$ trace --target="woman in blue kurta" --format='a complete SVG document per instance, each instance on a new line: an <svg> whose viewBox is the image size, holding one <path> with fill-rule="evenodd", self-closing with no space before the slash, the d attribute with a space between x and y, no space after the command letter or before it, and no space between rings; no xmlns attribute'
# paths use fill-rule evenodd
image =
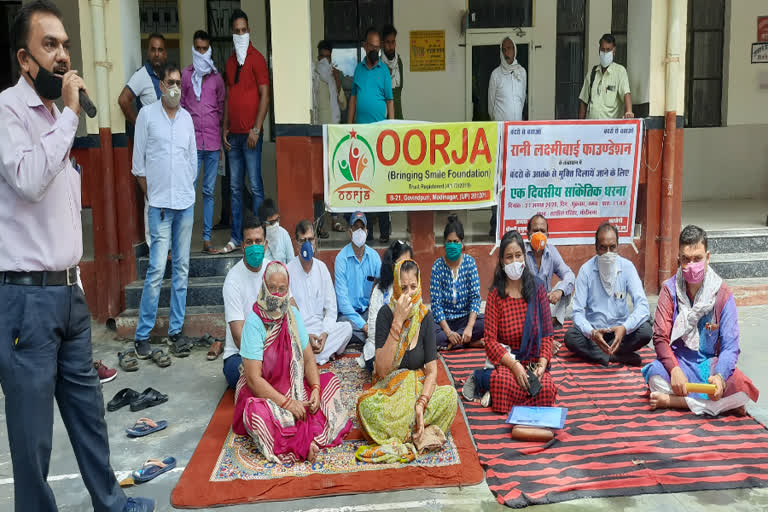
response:
<svg viewBox="0 0 768 512"><path fill-rule="evenodd" d="M450 215L444 231L445 256L437 259L433 265L430 280L430 296L431 308L434 318L436 343L439 350L461 348L465 346L482 347L484 325L483 316L480 312L481 302L479 276L474 258L463 252L464 229L456 215Z"/></svg>

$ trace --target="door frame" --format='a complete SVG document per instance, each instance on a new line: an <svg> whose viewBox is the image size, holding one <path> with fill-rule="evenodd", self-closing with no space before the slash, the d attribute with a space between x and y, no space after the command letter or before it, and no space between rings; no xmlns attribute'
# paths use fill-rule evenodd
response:
<svg viewBox="0 0 768 512"><path fill-rule="evenodd" d="M472 121L473 112L472 93L472 46L480 46L499 45L504 38L510 37L516 45L524 44L528 46L528 54L527 83L528 95L526 99L528 106L528 119L536 119L533 107L534 88L530 87L530 83L535 83L537 69L533 57L535 53L535 43L533 37L533 30L529 28L524 28L522 37L516 34L517 28L502 28L498 29L482 29L467 31L466 36L465 59L465 121Z"/></svg>

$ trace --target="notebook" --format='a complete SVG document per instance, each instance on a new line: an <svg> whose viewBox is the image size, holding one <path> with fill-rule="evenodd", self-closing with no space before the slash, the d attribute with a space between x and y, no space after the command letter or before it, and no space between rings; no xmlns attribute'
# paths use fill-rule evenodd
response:
<svg viewBox="0 0 768 512"><path fill-rule="evenodd" d="M567 413L567 408L555 407L536 407L514 406L505 422L510 424L560 429L563 428Z"/></svg>

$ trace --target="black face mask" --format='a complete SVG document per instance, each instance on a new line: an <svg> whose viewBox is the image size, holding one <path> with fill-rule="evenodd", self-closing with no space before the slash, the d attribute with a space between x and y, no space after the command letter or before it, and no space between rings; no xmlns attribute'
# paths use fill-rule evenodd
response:
<svg viewBox="0 0 768 512"><path fill-rule="evenodd" d="M34 79L29 72L27 74L33 81L34 86L39 95L43 98L49 100L56 100L60 98L62 94L62 89L63 79L41 66L31 53L27 52L32 60L38 64L39 69L36 77Z"/></svg>
<svg viewBox="0 0 768 512"><path fill-rule="evenodd" d="M375 50L372 50L367 53L367 57L369 61L373 64L377 63L379 58L379 51Z"/></svg>

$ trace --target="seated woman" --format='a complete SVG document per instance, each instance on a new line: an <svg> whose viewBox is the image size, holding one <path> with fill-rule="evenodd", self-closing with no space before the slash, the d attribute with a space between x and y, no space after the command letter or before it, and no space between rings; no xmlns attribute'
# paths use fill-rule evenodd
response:
<svg viewBox="0 0 768 512"><path fill-rule="evenodd" d="M298 311L291 303L288 272L284 264L274 261L267 265L258 298L243 327L240 350L242 360L241 375L236 388L233 430L237 435L250 435L261 453L272 462L314 461L320 449L340 444L353 425L346 410L342 408L339 379L331 373L319 374L314 354L308 343L308 335Z"/></svg>
<svg viewBox="0 0 768 512"><path fill-rule="evenodd" d="M435 337L438 350L461 348L466 346L479 347L484 346L482 341L484 326L483 316L480 312L481 305L480 284L476 262L472 256L463 253L464 228L456 215L450 215L444 231L445 255L434 262L430 278L430 288L431 308L434 318Z"/></svg>
<svg viewBox="0 0 768 512"><path fill-rule="evenodd" d="M395 264L393 293L388 306L379 311L377 322L376 350L372 388L361 395L357 403L357 414L366 438L377 446L359 448L357 455L359 459L371 462L398 460L412 461L417 453L413 443L420 444L426 428L433 433L437 427L441 436L449 430L457 411L457 392L451 385L436 386L437 372L437 356L431 314L422 303L419 267L413 260L405 260Z"/></svg>
<svg viewBox="0 0 768 512"><path fill-rule="evenodd" d="M397 240L391 243L382 258L380 277L374 282L370 298L368 318L367 322L368 328L368 337L364 345L362 353L358 359L358 363L372 373L374 364L376 331L376 322L379 310L388 303L392 294L395 264L403 260L412 258L412 248L408 243Z"/></svg>
<svg viewBox="0 0 768 512"><path fill-rule="evenodd" d="M525 264L524 242L518 231L508 231L500 242L499 260L495 271L491 290L487 298L485 314L485 347L488 361L485 369L475 371L466 381L462 393L469 400L483 395L483 405L487 405L489 398L493 412L508 414L513 406L553 406L557 391L548 368L552 355L553 331L548 298L545 284L535 278Z"/></svg>

